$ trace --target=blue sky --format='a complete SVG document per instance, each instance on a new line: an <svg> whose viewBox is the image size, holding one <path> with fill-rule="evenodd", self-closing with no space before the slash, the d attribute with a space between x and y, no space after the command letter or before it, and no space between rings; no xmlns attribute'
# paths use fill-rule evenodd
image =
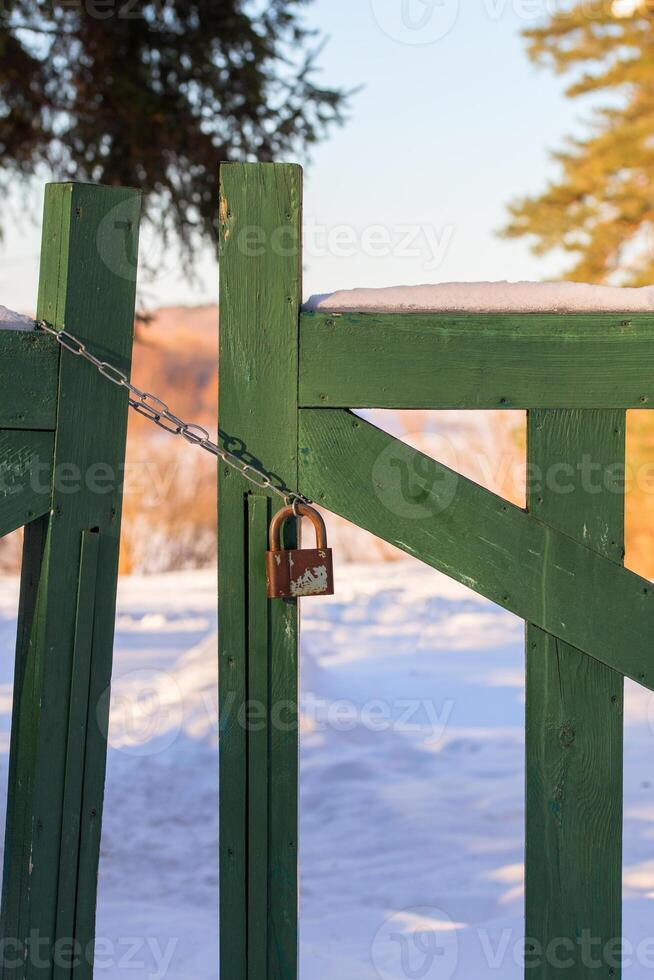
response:
<svg viewBox="0 0 654 980"><path fill-rule="evenodd" d="M553 170L547 154L569 132L578 132L587 108L564 98L565 80L529 64L520 30L539 19L548 5L542 0L318 0L306 8L306 20L330 38L321 56L321 82L349 88L364 86L352 99L349 123L312 151L306 174L305 213L306 221L305 294L360 285L374 286L448 280L547 278L562 272L561 256L534 258L525 242L504 242L494 235L505 218L507 202L517 195L540 189ZM36 225L21 229L11 225L0 248L0 303L23 310L33 309L38 269L39 229ZM212 302L218 297L216 263L209 253L200 258L202 284L190 287L179 273L175 254L160 255L159 242L148 240L144 248L161 262L161 274L144 289L149 305Z"/></svg>

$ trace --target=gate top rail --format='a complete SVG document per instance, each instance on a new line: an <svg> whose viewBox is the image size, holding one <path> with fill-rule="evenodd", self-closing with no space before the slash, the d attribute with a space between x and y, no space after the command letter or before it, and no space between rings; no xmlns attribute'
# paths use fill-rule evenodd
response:
<svg viewBox="0 0 654 980"><path fill-rule="evenodd" d="M300 319L299 403L301 407L427 409L463 409L610 408L639 409L654 407L654 313L450 313L390 312L368 313L304 312Z"/></svg>

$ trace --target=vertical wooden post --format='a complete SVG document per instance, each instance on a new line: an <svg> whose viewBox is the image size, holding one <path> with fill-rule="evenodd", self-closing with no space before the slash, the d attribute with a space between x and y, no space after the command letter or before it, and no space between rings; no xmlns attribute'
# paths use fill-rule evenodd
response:
<svg viewBox="0 0 654 980"><path fill-rule="evenodd" d="M575 980L619 976L618 950L621 933L623 676L531 625L527 627L526 768L526 976L538 980L574 976ZM624 411L536 411L528 412L528 461L533 470L528 491L529 510L614 561L622 563L624 508L623 485L615 468L624 467L625 419Z"/></svg>
<svg viewBox="0 0 654 980"><path fill-rule="evenodd" d="M92 949L106 752L108 690L111 673L123 468L127 419L127 392L109 383L88 364L64 351L60 359L52 505L50 514L26 528L16 661L2 905L3 978L92 978ZM97 355L129 373L131 359L140 196L136 191L71 183L50 185L46 189L38 316L77 335Z"/></svg>
<svg viewBox="0 0 654 980"><path fill-rule="evenodd" d="M221 464L219 468L219 581L221 976L233 980L297 980L297 792L298 770L297 685L297 602L263 600L267 519L280 502L276 496L269 501L240 476ZM277 482L289 489L297 488L297 437L298 335L301 288L301 228L302 170L297 165L229 164L221 168L221 202L219 427L223 445L276 475ZM267 703L257 703L263 690Z"/></svg>

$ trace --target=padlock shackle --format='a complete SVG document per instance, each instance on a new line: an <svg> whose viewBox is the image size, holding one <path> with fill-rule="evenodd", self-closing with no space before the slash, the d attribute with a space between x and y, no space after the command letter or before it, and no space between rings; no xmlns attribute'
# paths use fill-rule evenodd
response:
<svg viewBox="0 0 654 980"><path fill-rule="evenodd" d="M281 550L281 529L286 520L295 515L309 518L316 532L317 548L321 550L327 550L327 536L325 523L319 512L313 508L300 502L296 502L294 506L288 506L281 509L275 514L270 525L269 536L269 548L272 552Z"/></svg>

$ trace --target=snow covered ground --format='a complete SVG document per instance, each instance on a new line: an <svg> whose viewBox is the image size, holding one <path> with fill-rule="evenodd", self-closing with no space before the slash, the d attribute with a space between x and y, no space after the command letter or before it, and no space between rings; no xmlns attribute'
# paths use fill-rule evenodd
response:
<svg viewBox="0 0 654 980"><path fill-rule="evenodd" d="M523 808L523 674L522 623L434 572L415 563L338 566L337 596L304 601L302 659L301 980L451 980L521 977ZM99 898L97 978L208 980L217 978L217 772L215 576L209 572L188 572L120 582L111 740ZM636 945L651 936L654 905L654 709L648 694L628 686L625 793L625 934ZM4 649L0 679L0 763L6 776L17 587L13 579L0 580L0 642ZM637 953L624 976L636 980L653 975L653 942Z"/></svg>

